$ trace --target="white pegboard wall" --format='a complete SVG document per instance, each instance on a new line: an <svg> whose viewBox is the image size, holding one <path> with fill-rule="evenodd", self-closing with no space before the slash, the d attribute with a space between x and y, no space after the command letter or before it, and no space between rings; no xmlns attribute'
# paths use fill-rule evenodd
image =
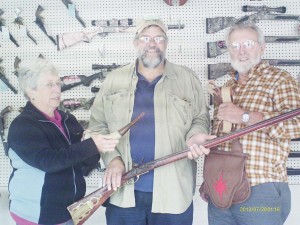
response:
<svg viewBox="0 0 300 225"><path fill-rule="evenodd" d="M1 66L5 69L5 73L10 82L18 89L17 79L13 73L13 65L16 55L25 63L32 61L40 54L50 59L60 67L60 76L75 75L91 75L97 72L92 70L92 64L109 64L114 63L123 65L133 61L135 57L135 51L132 44L134 33L110 34L105 37L95 36L91 43L80 43L62 51L57 51L55 46L37 26L34 22L36 9L40 4L44 9L42 15L47 26L53 35L67 32L84 30L77 20L69 15L67 9L61 0L50 1L42 0L1 0L0 7L4 12L3 17L6 21L6 25L21 47L17 48L8 40L4 40L0 33L0 56L3 60ZM161 0L153 0L149 1L141 0L92 0L88 1L82 0L73 0L80 17L85 21L86 25L90 26L92 20L106 20L114 18L118 19L131 18L135 20L139 19L146 15L157 15L167 24L185 24L184 30L169 30L168 35L170 40L167 52L167 58L172 62L188 66L196 72L202 82L204 89L207 81L207 64L214 63L229 62L229 55L226 53L215 58L207 58L206 42L224 40L224 35L227 29L222 30L213 34L206 34L206 18L224 16L239 18L253 13L244 13L241 9L243 5L266 5L270 7L279 7L283 5L280 0L249 1L228 1L216 0L212 1L188 0L184 6L169 6ZM258 24L267 36L294 36L299 35L296 28L300 21L259 21ZM285 44L268 44L264 58L285 59L300 59L300 42ZM24 105L26 101L20 92L16 95L9 91L0 93L0 110L8 105L12 106L15 110ZM37 46L29 39L21 36L16 25L12 23L14 19L14 11L17 6L22 10L21 15L30 33L37 41ZM0 186L6 186L11 170L8 159L4 156L2 145L0 145ZM63 93L63 99L70 98L92 98L94 94L90 92L90 87L79 86ZM284 4L287 8L287 14L300 14L299 4L298 0L287 0ZM87 180L88 186L96 186L99 182L99 172L94 171ZM78 110L72 113L79 119L89 119L89 111ZM197 185L202 183L202 169L203 159L199 159ZM300 67L283 67L295 77L300 73ZM14 111L6 116L7 126L18 113ZM295 185L300 183L300 177L293 177L288 180ZM293 159L292 166L300 168L300 159ZM293 150L300 150L300 142L293 143ZM100 81L93 81L92 86L100 84ZM104 58L99 52L104 52Z"/></svg>

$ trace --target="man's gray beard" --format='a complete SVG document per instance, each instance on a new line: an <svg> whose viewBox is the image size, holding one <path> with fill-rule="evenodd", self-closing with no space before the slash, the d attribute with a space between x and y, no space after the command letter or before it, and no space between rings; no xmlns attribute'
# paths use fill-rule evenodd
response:
<svg viewBox="0 0 300 225"><path fill-rule="evenodd" d="M241 65L240 61L237 59L231 61L231 65L237 72L241 74L245 74L249 72L251 68L252 68L258 64L259 64L261 60L261 56L259 54L255 59L251 59L249 64L243 65Z"/></svg>
<svg viewBox="0 0 300 225"><path fill-rule="evenodd" d="M142 62L145 67L148 68L152 68L152 69L156 68L163 62L165 57L164 58L164 54L160 51L158 49L158 55L155 57L147 57L147 53L146 51L141 54L139 52L139 58Z"/></svg>

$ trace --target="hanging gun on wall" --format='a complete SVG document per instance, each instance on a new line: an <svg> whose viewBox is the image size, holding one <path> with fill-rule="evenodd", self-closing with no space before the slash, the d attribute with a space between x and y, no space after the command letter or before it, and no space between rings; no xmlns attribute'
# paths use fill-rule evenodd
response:
<svg viewBox="0 0 300 225"><path fill-rule="evenodd" d="M299 158L300 156L300 151L290 151L289 156L287 157L294 158Z"/></svg>
<svg viewBox="0 0 300 225"><path fill-rule="evenodd" d="M104 33L119 33L126 32L127 27L90 27L88 28L87 28L82 31L76 32L72 32L60 34L56 36L57 42L57 50L59 51L66 48L70 47L78 43L83 42L91 42L94 37L99 34Z"/></svg>
<svg viewBox="0 0 300 225"><path fill-rule="evenodd" d="M64 99L60 104L58 108L60 110L65 111L63 112L68 112L73 111L79 109L89 110L92 105L95 98L96 97L93 97L89 99L82 98L70 99Z"/></svg>
<svg viewBox="0 0 300 225"><path fill-rule="evenodd" d="M296 168L287 168L287 175L291 176L292 175L300 175L300 169Z"/></svg>
<svg viewBox="0 0 300 225"><path fill-rule="evenodd" d="M228 51L225 41L218 41L216 42L208 42L207 45L207 57L209 58L213 58L224 53ZM300 42L300 36L265 36L265 42L268 43L287 43Z"/></svg>
<svg viewBox="0 0 300 225"><path fill-rule="evenodd" d="M70 214L75 225L82 225L103 203L114 193L114 189L108 190L107 186L105 186L91 193L80 200L67 207ZM290 119L300 114L300 108L295 110L294 110L269 119L263 121L258 123L233 132L217 138L210 140L202 145L207 148L211 148L221 144L222 143L245 135L249 133L257 130L262 129L268 126L276 124L282 121ZM133 181L137 179L141 175L157 168L174 162L183 159L187 158L189 150L184 150L149 162L136 167L123 174L121 182L121 187L129 184ZM213 150L209 154L216 154Z"/></svg>
<svg viewBox="0 0 300 225"><path fill-rule="evenodd" d="M104 64L92 64L92 70L100 70L108 72L125 65L120 65L113 63L111 64L106 65Z"/></svg>
<svg viewBox="0 0 300 225"><path fill-rule="evenodd" d="M255 23L259 21L260 20L275 20L292 21L297 20L295 21L300 21L300 15L282 14L272 14L269 12L274 12L285 13L286 9L285 7L272 8L264 6L257 6L255 11L259 11L258 12L253 14L244 16L240 18L230 17L223 17L207 18L206 21L206 33L211 34L219 31L231 26L235 24L250 23ZM254 10L252 10L252 6L243 6L243 11L245 12L249 12Z"/></svg>
<svg viewBox="0 0 300 225"><path fill-rule="evenodd" d="M4 71L3 67L0 67L0 80L12 91L13 91L16 95L18 92L15 87L11 84L10 84L9 80L5 77L4 72ZM2 59L0 59L0 64L2 61Z"/></svg>
<svg viewBox="0 0 300 225"><path fill-rule="evenodd" d="M16 13L16 17L14 21L14 22L17 26L18 24L19 30L21 26L24 26L24 22L22 17L20 15L21 11L17 12L14 13ZM26 34L37 46L37 42L34 38L29 32L27 28L26 29Z"/></svg>
<svg viewBox="0 0 300 225"><path fill-rule="evenodd" d="M219 63L215 64L208 64L208 78L209 80L214 79L216 79L225 75L232 70L231 64L229 63ZM275 66L300 66L300 60L291 60L273 59L263 59L263 61L267 61L270 65Z"/></svg>
<svg viewBox="0 0 300 225"><path fill-rule="evenodd" d="M98 79L102 80L106 77L103 74L103 72L99 72L89 76L81 75L73 75L61 77L61 81L63 82L61 89L62 92L70 89L79 85L89 86L90 84L93 80Z"/></svg>
<svg viewBox="0 0 300 225"><path fill-rule="evenodd" d="M48 35L47 29L45 24L44 23L44 19L41 15L41 14L44 9L40 4L37 9L35 14L36 18L36 20L34 21L43 32L52 42L52 43L56 45L56 41L55 40L52 36Z"/></svg>
<svg viewBox="0 0 300 225"><path fill-rule="evenodd" d="M91 92L94 93L98 93L100 89L100 87L94 86L92 87L91 88Z"/></svg>
<svg viewBox="0 0 300 225"><path fill-rule="evenodd" d="M6 114L12 111L12 107L10 106L5 107L2 111L1 109L0 118L0 131L1 141L2 141L6 157L8 155L7 142L5 139L4 135L5 125L5 120L4 118L5 114Z"/></svg>
<svg viewBox="0 0 300 225"><path fill-rule="evenodd" d="M5 26L5 20L2 18L1 17L3 14L4 12L1 8L0 10L0 29L1 33L3 31L2 28L3 30L2 26ZM14 43L16 47L19 47L19 45L15 39L11 34L10 32L9 35L9 39Z"/></svg>
<svg viewBox="0 0 300 225"><path fill-rule="evenodd" d="M78 11L75 9L75 17L85 29L86 26L85 23L81 18L79 15ZM63 4L68 8L70 7L68 6L73 4L72 1L68 0L62 0Z"/></svg>
<svg viewBox="0 0 300 225"><path fill-rule="evenodd" d="M92 20L92 24L93 26L102 27L136 27L136 25L135 21L131 18L126 18L128 19L122 19L100 20ZM181 23L177 24L167 25L168 27L168 29L182 29L184 28L184 24L179 24ZM107 33L105 34L104 32L103 36L107 35ZM132 32L134 32L134 30L129 31Z"/></svg>
<svg viewBox="0 0 300 225"><path fill-rule="evenodd" d="M17 76L18 76L19 63L20 64L21 63L21 59L17 56L15 58L14 65L14 69L15 69L13 73Z"/></svg>
<svg viewBox="0 0 300 225"><path fill-rule="evenodd" d="M71 32L60 34L56 36L57 42L57 50L59 51L72 46L78 43L85 42L91 42L94 37L99 34L102 36L106 36L109 33L133 33L135 30L135 25L133 20L129 18L130 19L124 19L118 20L114 19L110 20L93 20L92 23L95 26L87 28L82 31L75 32ZM181 29L185 26L182 24L178 24L180 25L168 25L168 29Z"/></svg>

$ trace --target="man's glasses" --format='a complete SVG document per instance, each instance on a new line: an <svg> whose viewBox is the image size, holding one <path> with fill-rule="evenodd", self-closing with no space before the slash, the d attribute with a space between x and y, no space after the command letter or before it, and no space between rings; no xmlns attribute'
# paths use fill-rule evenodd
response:
<svg viewBox="0 0 300 225"><path fill-rule="evenodd" d="M256 45L254 44L258 42L256 41L250 40L246 40L246 41L239 43L241 42L232 42L230 45L230 47L231 49L236 51L241 49L242 46L244 49L248 49L248 50L253 48Z"/></svg>
<svg viewBox="0 0 300 225"><path fill-rule="evenodd" d="M152 38L147 36L142 36L138 38L138 39L146 44L153 40L156 44L162 43L162 42L166 41L166 37L162 36L157 36Z"/></svg>

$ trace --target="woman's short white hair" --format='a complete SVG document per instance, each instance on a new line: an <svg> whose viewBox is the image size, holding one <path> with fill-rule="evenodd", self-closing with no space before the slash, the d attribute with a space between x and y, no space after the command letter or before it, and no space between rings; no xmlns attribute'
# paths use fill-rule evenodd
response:
<svg viewBox="0 0 300 225"><path fill-rule="evenodd" d="M27 90L32 90L36 89L40 77L50 73L54 75L58 75L58 70L54 64L47 59L42 58L38 58L35 60L29 65L21 67L18 71L18 78L19 86L20 90L24 93L25 98L29 100L29 96L26 94Z"/></svg>
<svg viewBox="0 0 300 225"><path fill-rule="evenodd" d="M232 33L237 30L250 29L254 30L257 33L258 37L258 43L261 45L265 43L265 39L264 35L262 31L259 27L252 23L239 23L241 24L236 24L231 27L226 34L225 39L226 46L229 46L229 38L231 34Z"/></svg>

